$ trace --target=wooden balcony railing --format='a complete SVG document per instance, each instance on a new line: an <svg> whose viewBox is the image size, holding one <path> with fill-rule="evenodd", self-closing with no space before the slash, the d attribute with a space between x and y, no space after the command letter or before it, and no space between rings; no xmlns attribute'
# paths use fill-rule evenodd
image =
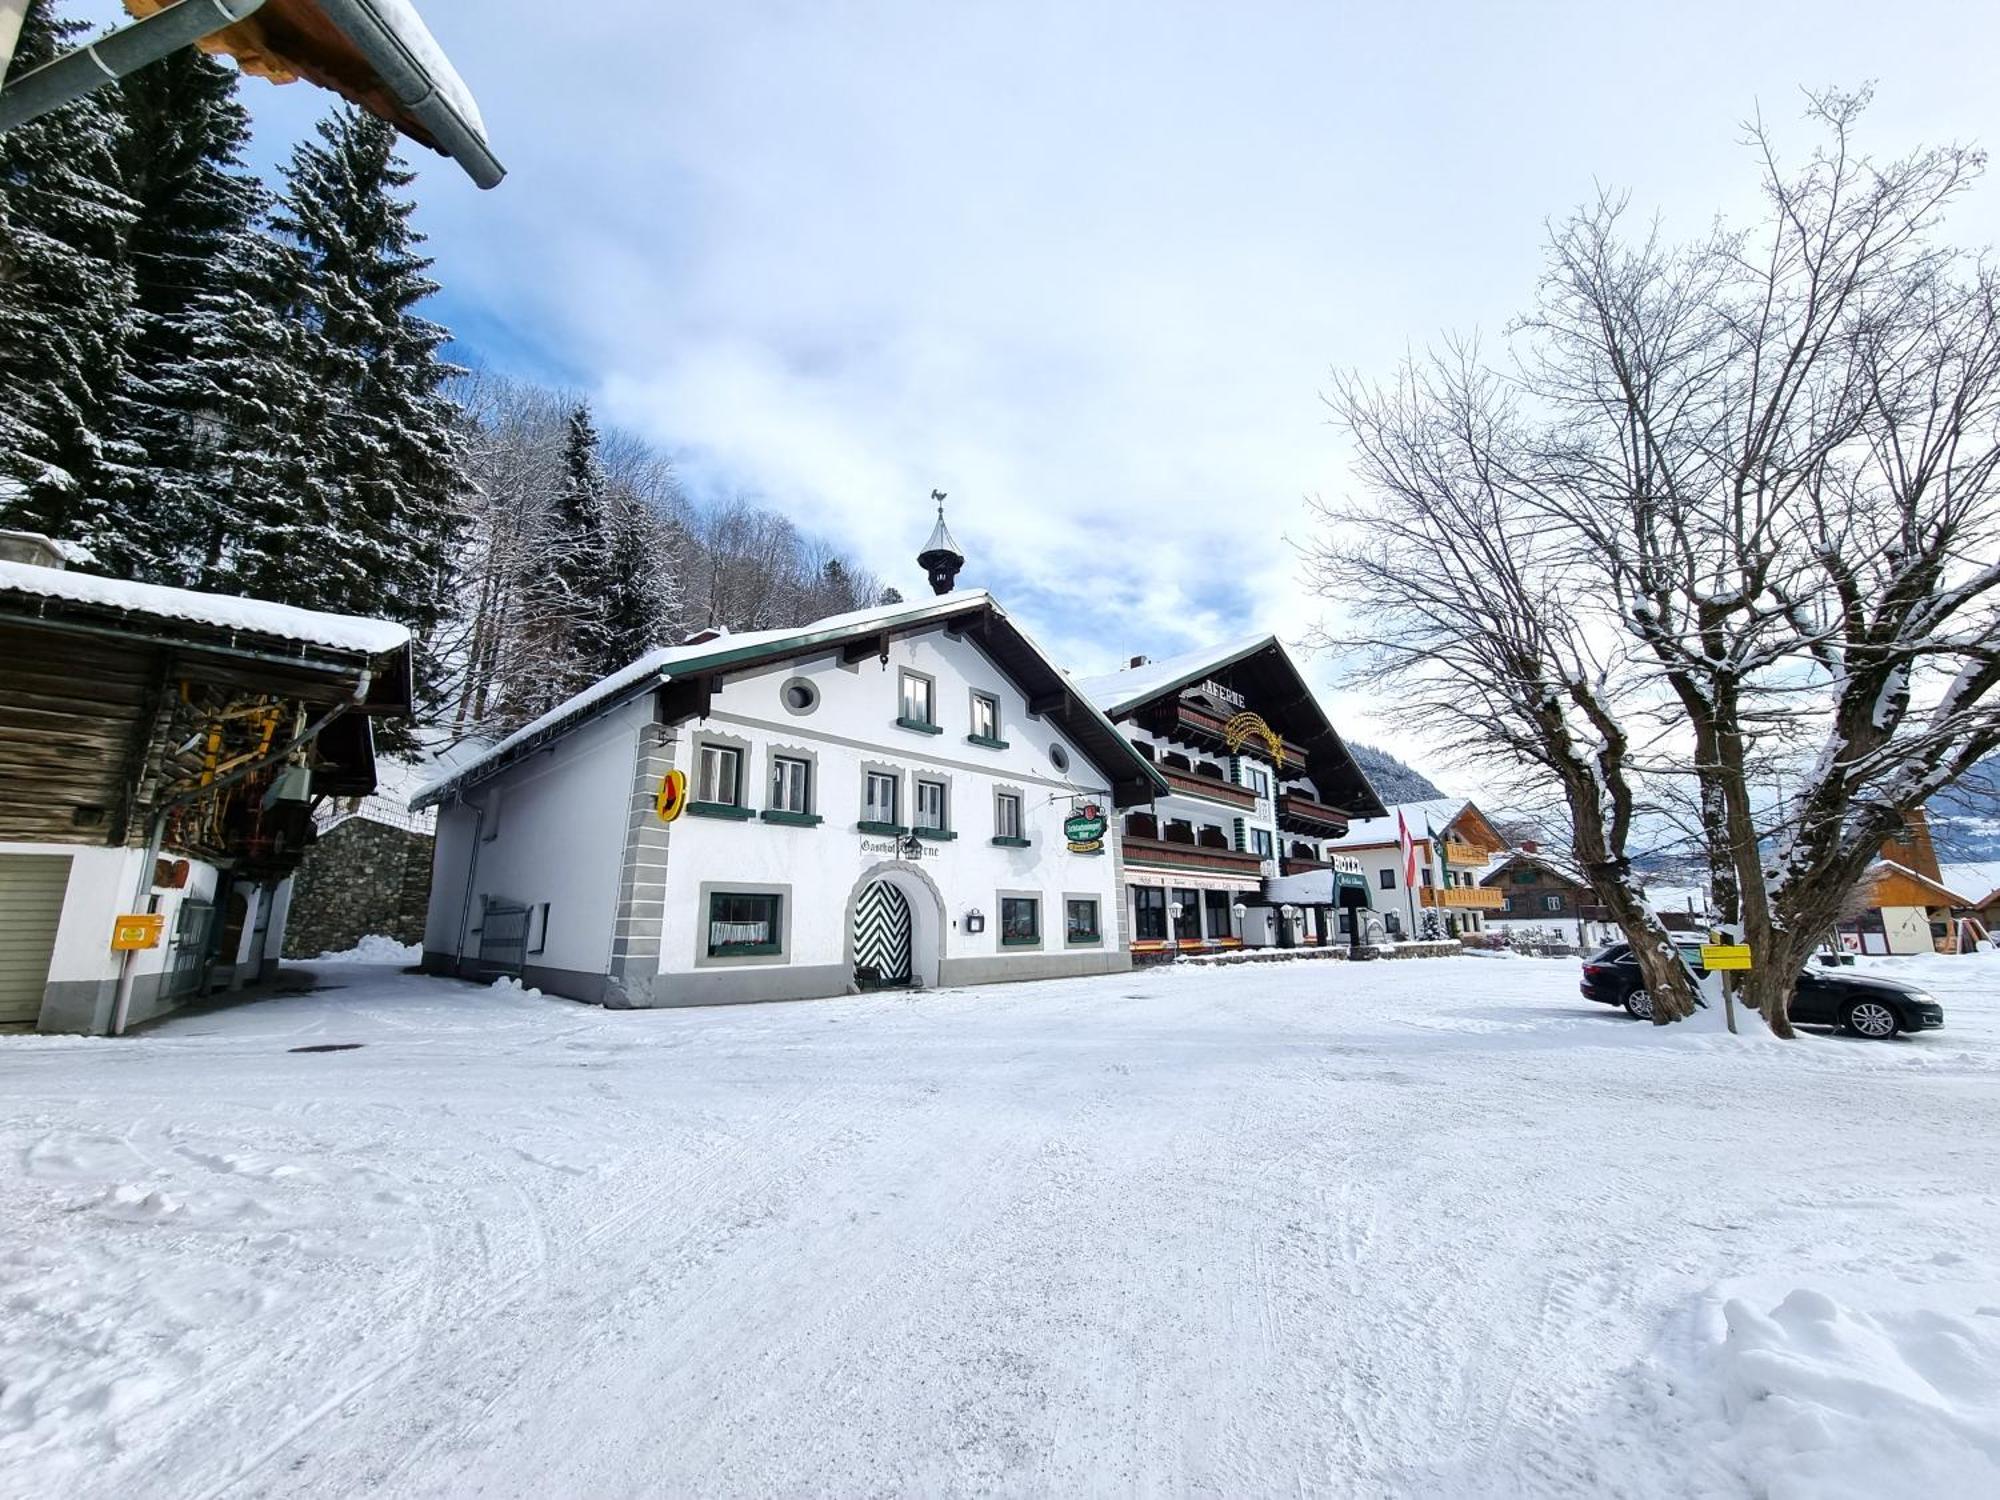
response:
<svg viewBox="0 0 2000 1500"><path fill-rule="evenodd" d="M1467 887L1425 887L1420 889L1420 904L1425 907L1435 907L1489 910L1502 909L1504 894L1499 888Z"/></svg>
<svg viewBox="0 0 2000 1500"><path fill-rule="evenodd" d="M1263 860L1253 852L1217 848L1168 840L1127 835L1121 842L1126 862L1254 876L1261 874Z"/></svg>
<svg viewBox="0 0 2000 1500"><path fill-rule="evenodd" d="M1454 840L1445 840L1444 853L1448 865L1459 868L1480 868L1488 864L1489 852L1478 846Z"/></svg>
<svg viewBox="0 0 2000 1500"><path fill-rule="evenodd" d="M1296 793L1286 792L1278 794L1277 816L1281 825L1289 824L1338 837L1348 832L1350 818L1344 811Z"/></svg>
<svg viewBox="0 0 2000 1500"><path fill-rule="evenodd" d="M1171 709L1150 713L1141 721L1151 731L1206 746L1218 746L1223 744L1227 719L1184 702L1176 702ZM1288 769L1304 768L1308 754L1304 747L1288 739L1282 739ZM1262 745L1253 746L1261 753Z"/></svg>
<svg viewBox="0 0 2000 1500"><path fill-rule="evenodd" d="M1239 809L1247 810L1255 806L1255 795L1250 789L1213 777L1163 765L1159 768L1175 792L1224 804Z"/></svg>

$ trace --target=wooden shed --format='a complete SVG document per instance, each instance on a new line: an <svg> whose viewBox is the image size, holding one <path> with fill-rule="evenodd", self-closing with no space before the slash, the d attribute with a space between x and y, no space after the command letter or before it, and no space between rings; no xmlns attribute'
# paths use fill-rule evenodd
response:
<svg viewBox="0 0 2000 1500"><path fill-rule="evenodd" d="M262 972L282 933L282 888L309 840L314 798L364 794L375 786L372 720L410 710L408 631L391 623L296 609L261 601L130 583L67 570L45 539L0 534L0 860L0 902L41 913L34 922L0 921L0 1025L104 1031L121 970L138 971L124 987L131 1018L154 1014L216 983L239 983ZM160 942L129 962L112 956L112 925L124 914L160 916ZM41 909L63 892L53 925Z"/></svg>

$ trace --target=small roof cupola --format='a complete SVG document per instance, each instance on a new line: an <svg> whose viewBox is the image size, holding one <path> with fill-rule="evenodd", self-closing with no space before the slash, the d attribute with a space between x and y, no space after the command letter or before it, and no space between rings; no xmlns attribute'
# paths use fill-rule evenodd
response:
<svg viewBox="0 0 2000 1500"><path fill-rule="evenodd" d="M941 596L953 591L957 576L964 564L965 558L949 531L944 520L943 503L946 497L942 491L932 490L931 497L937 505L937 521L923 551L919 553L916 560L925 570L934 593Z"/></svg>

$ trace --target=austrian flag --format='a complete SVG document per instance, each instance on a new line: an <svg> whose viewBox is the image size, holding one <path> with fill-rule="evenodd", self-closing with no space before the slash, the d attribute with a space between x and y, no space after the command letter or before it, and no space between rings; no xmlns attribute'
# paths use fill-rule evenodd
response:
<svg viewBox="0 0 2000 1500"><path fill-rule="evenodd" d="M1402 856L1403 870L1403 885L1406 890L1415 886L1417 879L1417 858L1412 835L1403 814L1399 811L1397 816L1398 824L1398 841Z"/></svg>

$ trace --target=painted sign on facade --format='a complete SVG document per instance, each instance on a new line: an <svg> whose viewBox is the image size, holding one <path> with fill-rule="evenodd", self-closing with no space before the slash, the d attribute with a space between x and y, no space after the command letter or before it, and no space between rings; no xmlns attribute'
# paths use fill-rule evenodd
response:
<svg viewBox="0 0 2000 1500"><path fill-rule="evenodd" d="M1194 687L1184 690L1186 696L1203 697L1233 709L1240 710L1246 706L1246 700L1243 694L1209 678Z"/></svg>
<svg viewBox="0 0 2000 1500"><path fill-rule="evenodd" d="M919 860L938 852L937 848L920 840L912 841L894 838L875 838L863 837L859 844L860 851L865 854L885 856L898 859Z"/></svg>

